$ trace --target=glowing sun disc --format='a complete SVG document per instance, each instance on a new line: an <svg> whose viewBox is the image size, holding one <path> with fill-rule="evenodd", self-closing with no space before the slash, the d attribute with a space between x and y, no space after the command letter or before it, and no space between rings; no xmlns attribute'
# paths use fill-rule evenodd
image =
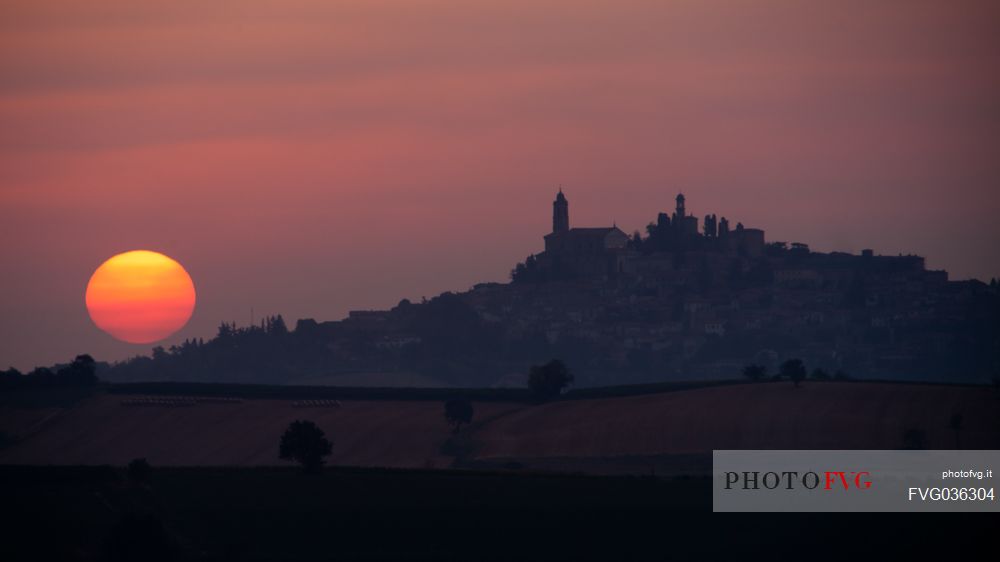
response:
<svg viewBox="0 0 1000 562"><path fill-rule="evenodd" d="M195 307L196 295L193 282L189 274L177 261L157 252L137 250L115 255L100 265L92 275L87 286L85 299L88 312L95 325L117 339L131 343L146 344L164 339L183 327L189 320Z"/></svg>

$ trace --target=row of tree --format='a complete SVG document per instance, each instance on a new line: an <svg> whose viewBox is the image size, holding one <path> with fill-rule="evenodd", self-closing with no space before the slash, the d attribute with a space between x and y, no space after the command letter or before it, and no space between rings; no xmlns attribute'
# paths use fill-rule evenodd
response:
<svg viewBox="0 0 1000 562"><path fill-rule="evenodd" d="M0 371L0 389L48 388L53 387L81 387L94 386L99 382L96 373L96 362L90 355L84 354L76 357L71 363L51 368L39 367L25 375L15 368L11 368L5 371Z"/></svg>
<svg viewBox="0 0 1000 562"><path fill-rule="evenodd" d="M743 374L746 378L756 382L768 379L775 380L791 380L796 387L808 377L817 380L849 380L850 378L844 371L838 370L831 374L822 368L816 368L810 373L801 359L789 359L781 364L777 373L769 377L766 366L758 364L749 364L744 367Z"/></svg>

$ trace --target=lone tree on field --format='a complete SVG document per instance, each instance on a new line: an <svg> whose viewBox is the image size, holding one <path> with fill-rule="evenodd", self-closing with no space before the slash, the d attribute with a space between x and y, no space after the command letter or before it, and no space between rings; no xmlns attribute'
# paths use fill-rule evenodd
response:
<svg viewBox="0 0 1000 562"><path fill-rule="evenodd" d="M795 387L798 387L801 382L806 378L807 372L805 365L801 359L791 359L784 362L780 368L780 374L782 378L788 378L793 382Z"/></svg>
<svg viewBox="0 0 1000 562"><path fill-rule="evenodd" d="M743 375L752 381L756 382L762 380L766 377L767 371L765 366L757 364L749 364L744 367L743 371Z"/></svg>
<svg viewBox="0 0 1000 562"><path fill-rule="evenodd" d="M461 424L469 424L473 418L474 412L472 404L468 399L462 398L454 398L446 401L444 405L444 413L446 421L454 427L453 432L458 434Z"/></svg>
<svg viewBox="0 0 1000 562"><path fill-rule="evenodd" d="M293 460L301 464L305 472L318 472L324 463L323 457L328 456L332 450L332 444L325 436L323 431L311 421L303 420L297 420L291 423L281 438L279 454L281 459L288 460Z"/></svg>
<svg viewBox="0 0 1000 562"><path fill-rule="evenodd" d="M549 400L559 396L564 388L573 382L574 378L562 361L554 359L543 365L532 366L529 372L528 383L529 389L536 398L542 401Z"/></svg>

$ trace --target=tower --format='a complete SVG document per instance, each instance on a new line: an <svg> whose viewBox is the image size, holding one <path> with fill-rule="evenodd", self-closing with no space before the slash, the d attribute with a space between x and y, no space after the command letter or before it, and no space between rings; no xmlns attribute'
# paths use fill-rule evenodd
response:
<svg viewBox="0 0 1000 562"><path fill-rule="evenodd" d="M704 224L704 233L706 237L713 237L713 238L717 236L717 222L715 214L705 215Z"/></svg>
<svg viewBox="0 0 1000 562"><path fill-rule="evenodd" d="M683 194L678 194L676 198L676 218L682 219L685 215L685 198Z"/></svg>
<svg viewBox="0 0 1000 562"><path fill-rule="evenodd" d="M659 212L657 219L657 228L660 229L664 232L666 232L666 229L670 227L670 218L668 214L664 212Z"/></svg>
<svg viewBox="0 0 1000 562"><path fill-rule="evenodd" d="M560 187L560 189L553 204L553 233L560 233L569 231L569 223L568 202Z"/></svg>

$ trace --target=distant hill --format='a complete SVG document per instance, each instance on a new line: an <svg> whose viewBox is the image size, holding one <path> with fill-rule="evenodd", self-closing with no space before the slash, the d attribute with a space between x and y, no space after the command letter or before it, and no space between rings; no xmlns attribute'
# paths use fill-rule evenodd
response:
<svg viewBox="0 0 1000 562"><path fill-rule="evenodd" d="M784 360L802 359L809 370L843 371L855 378L985 383L1000 376L1000 282L950 281L946 271L927 269L921 256L811 251L806 243L766 242L763 231L708 214L701 230L680 196L673 216L661 212L643 235L637 231L630 237L616 227L569 228L568 214L554 221L553 232L543 235L545 249L513 267L510 283L481 283L464 292L447 292L421 302L401 301L389 310L353 310L344 319L324 322L301 318L291 330L280 315L262 319L260 325L221 324L214 338L191 340L102 368L98 374L106 381L181 381L302 384L348 376L358 385L486 387L523 385L529 367L557 358L565 362L576 376L576 385L585 387L695 379L714 380L737 377L745 365L757 363L773 373Z"/></svg>

